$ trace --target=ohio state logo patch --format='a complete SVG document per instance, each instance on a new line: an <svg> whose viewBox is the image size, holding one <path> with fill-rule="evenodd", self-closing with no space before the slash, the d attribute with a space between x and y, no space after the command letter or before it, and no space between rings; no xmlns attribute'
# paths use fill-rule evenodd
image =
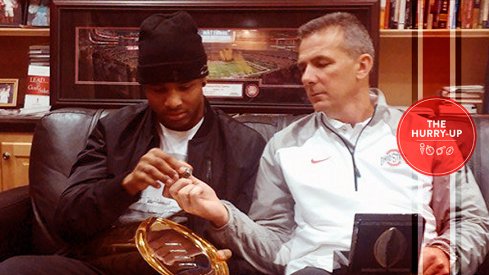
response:
<svg viewBox="0 0 489 275"><path fill-rule="evenodd" d="M400 165L401 161L401 155L398 149L391 149L386 152L385 156L382 156L381 159L381 166L385 166L385 164L390 165L388 166L394 167Z"/></svg>

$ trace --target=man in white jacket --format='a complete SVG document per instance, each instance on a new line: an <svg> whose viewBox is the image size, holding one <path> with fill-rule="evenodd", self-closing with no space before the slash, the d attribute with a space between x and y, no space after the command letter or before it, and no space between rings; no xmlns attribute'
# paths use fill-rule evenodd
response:
<svg viewBox="0 0 489 275"><path fill-rule="evenodd" d="M274 274L330 274L333 269L333 250L348 250L351 243L354 213L420 213L426 221L420 267L424 274L474 273L487 252L489 222L487 209L471 172L466 167L449 176L430 177L416 172L401 159L394 166L388 159L393 152L399 154L396 139L396 131L401 112L386 105L385 99L380 91L369 87L369 77L375 54L371 39L365 28L353 15L345 13L332 13L308 22L298 30L300 38L298 65L302 72L302 81L315 112L290 125L272 138L268 144L261 159L252 206L248 216L239 211L231 203L219 200L211 188L197 178L181 179L166 190L188 212L202 217L212 222L215 228L210 232L215 241L241 255L262 272ZM463 185L461 203L455 207L450 203L451 185L459 188ZM454 229L456 234L456 243L450 236Z"/></svg>

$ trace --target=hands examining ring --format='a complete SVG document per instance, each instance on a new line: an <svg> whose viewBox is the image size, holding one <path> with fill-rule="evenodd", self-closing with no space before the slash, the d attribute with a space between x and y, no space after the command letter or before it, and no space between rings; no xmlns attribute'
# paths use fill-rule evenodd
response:
<svg viewBox="0 0 489 275"><path fill-rule="evenodd" d="M174 198L182 209L189 213L199 216L212 222L215 226L219 227L227 223L228 219L228 214L226 209L210 186L191 175L192 167L188 164L175 158L158 148L153 148L144 155L140 159L134 170L125 177L122 182L122 186L129 194L134 195L150 186L155 188L159 188L161 183L165 184L164 196Z"/></svg>
<svg viewBox="0 0 489 275"><path fill-rule="evenodd" d="M123 187L129 194L134 195L150 186L156 188L160 188L160 183L171 184L179 179L179 169L183 169L180 173L184 172L185 168L190 167L190 165L171 156L158 148L153 148L143 155L132 172L125 177L122 182Z"/></svg>
<svg viewBox="0 0 489 275"><path fill-rule="evenodd" d="M208 185L202 181L192 176L188 178L181 178L175 182L167 184L164 193L165 197L171 197L176 200L180 207L188 213L199 216L212 222L216 227L220 227L226 224L228 220L228 214L227 210L217 196L214 190Z"/></svg>

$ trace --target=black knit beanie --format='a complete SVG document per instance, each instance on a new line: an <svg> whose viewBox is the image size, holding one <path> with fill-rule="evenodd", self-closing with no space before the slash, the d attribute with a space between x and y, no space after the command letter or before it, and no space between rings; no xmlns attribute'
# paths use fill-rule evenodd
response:
<svg viewBox="0 0 489 275"><path fill-rule="evenodd" d="M158 14L152 15L144 20L140 26L139 41L138 74L138 81L142 84L154 84L170 82L185 82L208 75L207 62L207 56L204 49L201 36L198 33L196 25L191 16L187 12L181 11L170 14Z"/></svg>

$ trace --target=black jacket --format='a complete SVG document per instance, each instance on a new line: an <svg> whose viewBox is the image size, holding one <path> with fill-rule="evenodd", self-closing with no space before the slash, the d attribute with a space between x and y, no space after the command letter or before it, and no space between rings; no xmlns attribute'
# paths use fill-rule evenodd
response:
<svg viewBox="0 0 489 275"><path fill-rule="evenodd" d="M89 138L85 149L79 154L69 177L69 186L63 193L58 204L55 217L56 227L63 238L70 243L74 243L90 239L113 226L117 220L131 204L138 200L140 195L131 196L123 189L121 182L134 168L142 155L152 148L159 147L160 142L157 130L157 118L146 103L126 107L112 113L101 119ZM230 201L244 212L248 211L251 201L255 178L265 141L257 132L231 118L221 111L215 111L207 105L203 124L188 145L188 163L194 167L193 175L210 185L215 191L219 198ZM202 234L204 230L204 221L195 217L190 217L188 226L197 233Z"/></svg>

